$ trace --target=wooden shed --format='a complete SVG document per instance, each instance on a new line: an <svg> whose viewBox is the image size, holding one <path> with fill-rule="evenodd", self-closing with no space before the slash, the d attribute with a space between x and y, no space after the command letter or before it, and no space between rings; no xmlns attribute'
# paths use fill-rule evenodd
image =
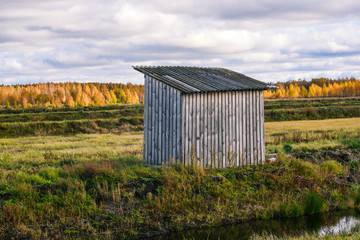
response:
<svg viewBox="0 0 360 240"><path fill-rule="evenodd" d="M199 163L204 167L222 167L261 164L265 159L264 118L264 103L263 90L270 88L267 84L230 70L222 68L210 68L167 66L147 67L137 66L133 68L145 75L144 120L144 159L148 165L159 165L170 162L178 162L188 165L195 162Z"/></svg>

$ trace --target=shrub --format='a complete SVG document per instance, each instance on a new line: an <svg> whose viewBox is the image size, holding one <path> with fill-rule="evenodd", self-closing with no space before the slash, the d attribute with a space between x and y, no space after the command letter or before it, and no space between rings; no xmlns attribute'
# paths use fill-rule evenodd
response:
<svg viewBox="0 0 360 240"><path fill-rule="evenodd" d="M281 217L298 217L304 214L302 213L304 212L302 207L297 201L291 200L293 201L287 201L283 203L281 203L280 208L280 213Z"/></svg>
<svg viewBox="0 0 360 240"><path fill-rule="evenodd" d="M308 191L305 197L305 213L308 214L314 214L319 213L322 209L324 205L324 201L319 194L313 191Z"/></svg>
<svg viewBox="0 0 360 240"><path fill-rule="evenodd" d="M290 162L290 167L294 168L296 172L300 175L305 176L303 177L313 178L313 179L317 177L318 175L318 166L313 164L309 162L304 161L297 159L292 159Z"/></svg>
<svg viewBox="0 0 360 240"><path fill-rule="evenodd" d="M360 147L360 136L355 136L357 137L346 138L348 139L343 140L343 144L347 146L348 148L353 149L359 149Z"/></svg>
<svg viewBox="0 0 360 240"><path fill-rule="evenodd" d="M360 187L358 186L356 187L354 187L353 194L353 198L356 206L360 206Z"/></svg>
<svg viewBox="0 0 360 240"><path fill-rule="evenodd" d="M283 149L285 153L287 153L291 152L293 148L291 144L292 143L287 142L283 145Z"/></svg>
<svg viewBox="0 0 360 240"><path fill-rule="evenodd" d="M342 172L343 171L343 167L342 166L339 162L332 160L328 161L324 161L326 162L321 163L320 168L328 172L332 172L334 174L338 174Z"/></svg>

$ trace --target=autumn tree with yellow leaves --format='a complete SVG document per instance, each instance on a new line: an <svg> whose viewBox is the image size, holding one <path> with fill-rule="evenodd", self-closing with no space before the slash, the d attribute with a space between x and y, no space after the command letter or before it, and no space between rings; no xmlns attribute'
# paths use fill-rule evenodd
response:
<svg viewBox="0 0 360 240"><path fill-rule="evenodd" d="M48 83L10 86L0 86L0 106L10 108L46 107L55 107L57 108L67 106L65 107L88 106L102 106L112 104L138 104L143 102L144 85L106 83L68 83Z"/></svg>
<svg viewBox="0 0 360 240"><path fill-rule="evenodd" d="M143 103L144 95L144 86L142 85L107 83L73 83L68 82L64 83L47 83L23 85L5 86L0 86L0 107L5 108L51 107L57 108L62 107L93 106L102 106L112 104L138 104ZM285 82L283 83L279 82L274 85L279 88L264 91L264 95L265 99L289 99L304 98L327 97L351 97L360 96L360 80L353 78L336 79L319 78L309 81L302 80Z"/></svg>
<svg viewBox="0 0 360 240"><path fill-rule="evenodd" d="M286 99L307 98L330 97L353 97L360 96L360 79L351 78L337 79L317 78L310 81L301 80L295 81L290 81L283 83L280 82L276 83L277 89L265 90L264 95L265 99Z"/></svg>

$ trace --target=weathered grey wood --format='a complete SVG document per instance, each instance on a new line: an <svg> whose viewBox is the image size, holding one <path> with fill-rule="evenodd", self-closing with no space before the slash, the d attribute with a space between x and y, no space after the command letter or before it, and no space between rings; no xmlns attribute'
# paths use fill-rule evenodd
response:
<svg viewBox="0 0 360 240"><path fill-rule="evenodd" d="M181 95L182 109L182 114L181 118L182 124L182 131L181 135L182 139L181 144L181 148L182 156L180 160L181 160L182 164L186 165L185 158L185 143L186 135L185 137L186 129L186 120L185 122L186 116L186 99L185 101L186 95Z"/></svg>
<svg viewBox="0 0 360 240"><path fill-rule="evenodd" d="M242 130L241 113L242 112L241 99L242 92L237 92L237 121L238 129L237 127L238 145L238 166L242 166L242 158L241 160L242 152L242 139L241 134Z"/></svg>
<svg viewBox="0 0 360 240"><path fill-rule="evenodd" d="M162 84L159 84L158 87L158 93L159 97L158 102L159 100L158 106L159 104L158 117L158 150L157 165L163 164L162 163L163 159L162 158L162 112L163 108L162 89Z"/></svg>
<svg viewBox="0 0 360 240"><path fill-rule="evenodd" d="M241 147L240 132L240 127L241 123L239 119L240 107L240 100L239 102L240 96L240 92L236 92L235 97L236 106L235 107L236 116L235 120L236 128L236 154L237 152L236 161L236 166L240 166L241 165L240 160L241 154L240 145Z"/></svg>
<svg viewBox="0 0 360 240"><path fill-rule="evenodd" d="M176 136L177 142L176 141L177 146L175 147L177 148L176 152L177 150L176 156L177 154L177 162L181 162L182 153L181 152L181 139L182 125L181 121L182 109L182 105L180 92L176 91L176 95L177 101L176 103L177 107L177 117L176 115L177 121L177 138Z"/></svg>
<svg viewBox="0 0 360 240"><path fill-rule="evenodd" d="M261 90L260 95L260 113L261 121L260 119L261 126L260 131L261 129L261 161L264 162L265 160L265 133L264 120L265 122L264 113L264 94Z"/></svg>
<svg viewBox="0 0 360 240"><path fill-rule="evenodd" d="M215 139L214 144L211 149L211 161L213 161L213 163L216 166L218 154L219 144L219 94L220 93L216 92L214 94L214 141Z"/></svg>
<svg viewBox="0 0 360 240"><path fill-rule="evenodd" d="M200 115L199 130L200 134L199 143L200 147L198 148L200 149L199 156L199 157L203 164L206 160L204 157L204 116L206 112L206 111L204 108L204 94L199 94L200 102Z"/></svg>
<svg viewBox="0 0 360 240"><path fill-rule="evenodd" d="M155 113L156 103L155 98L156 92L155 87L156 89L155 80L153 79L151 80L152 88L152 98L151 102L152 106L152 121L151 121L153 125L152 129L151 140L151 156L149 164L154 165L155 163L154 159L155 155L155 118L156 114Z"/></svg>
<svg viewBox="0 0 360 240"><path fill-rule="evenodd" d="M248 144L249 146L248 134L249 124L248 117L247 117L249 113L248 108L248 91L244 92L244 105L245 111L243 116L245 124L244 129L244 137L245 141L244 145L245 151L245 157L246 165L249 165L249 157Z"/></svg>
<svg viewBox="0 0 360 240"><path fill-rule="evenodd" d="M257 163L259 164L262 162L261 159L261 145L260 138L261 140L260 129L260 95L259 91L256 91L256 126L256 137L257 135L256 142L257 159Z"/></svg>
<svg viewBox="0 0 360 240"><path fill-rule="evenodd" d="M226 137L227 137L226 129L227 125L227 117L226 112L227 114L226 101L226 92L222 92L222 154L223 152L222 161L222 167L226 167L226 159L227 147L226 145L227 141Z"/></svg>
<svg viewBox="0 0 360 240"><path fill-rule="evenodd" d="M169 130L170 126L169 122L170 118L170 94L168 94L169 92L169 86L165 86L166 101L165 106L166 111L165 116L166 125L165 126L165 142L164 146L165 150L165 160L166 162L170 162L169 155Z"/></svg>
<svg viewBox="0 0 360 240"><path fill-rule="evenodd" d="M211 95L211 132L211 147L210 145L208 152L209 150L208 165L210 165L213 157L213 151L215 150L215 146L216 136L215 131L217 127L216 126L215 115L216 115L215 111L216 107L216 99L215 92L212 92Z"/></svg>
<svg viewBox="0 0 360 240"><path fill-rule="evenodd" d="M189 96L190 95L186 94L184 99L186 107L186 115L185 117L186 121L185 126L186 124L185 131L185 163L186 161L188 166L190 163L190 156L189 151L190 153L189 142L189 132L190 126L189 128L190 121L190 117L189 100Z"/></svg>
<svg viewBox="0 0 360 240"><path fill-rule="evenodd" d="M143 145L143 157L146 162L147 158L147 136L149 131L148 130L148 115L147 113L149 108L148 103L149 105L148 101L147 96L148 98L148 92L149 86L148 88L147 78L145 74L144 79L144 88L145 86L144 93L144 127L143 140L144 138Z"/></svg>
<svg viewBox="0 0 360 240"><path fill-rule="evenodd" d="M264 107L262 91L246 91L212 92L184 94L177 90L153 78L145 76L144 105L144 159L147 164L158 165L169 162L171 157L176 161L186 164L190 163L192 148L195 152L196 157L200 159L200 164L204 167L216 166L223 167L229 166L229 156L237 155L232 160L232 164L239 166L247 164L261 164L265 159Z"/></svg>
<svg viewBox="0 0 360 240"><path fill-rule="evenodd" d="M196 157L199 158L200 156L200 95L196 93L195 93L196 109L196 121L195 125L196 139Z"/></svg>

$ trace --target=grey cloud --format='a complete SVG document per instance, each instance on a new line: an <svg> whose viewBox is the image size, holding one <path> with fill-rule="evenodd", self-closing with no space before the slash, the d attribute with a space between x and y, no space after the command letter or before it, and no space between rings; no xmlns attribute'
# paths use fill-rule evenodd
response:
<svg viewBox="0 0 360 240"><path fill-rule="evenodd" d="M34 1L17 0L5 2L0 11L0 82L23 83L50 81L108 81L142 83L143 77L131 69L131 65L191 65L227 67L261 79L274 81L300 77L323 76L333 76L345 74L360 74L357 70L360 56L360 44L357 39L360 33L359 15L360 3L354 0L336 1L332 0L328 1L313 0L295 1L275 0L237 1L233 0L217 1L210 0L202 1L166 1L162 0L148 1L133 0L91 1L80 0L75 2L66 0L46 1Z"/></svg>

